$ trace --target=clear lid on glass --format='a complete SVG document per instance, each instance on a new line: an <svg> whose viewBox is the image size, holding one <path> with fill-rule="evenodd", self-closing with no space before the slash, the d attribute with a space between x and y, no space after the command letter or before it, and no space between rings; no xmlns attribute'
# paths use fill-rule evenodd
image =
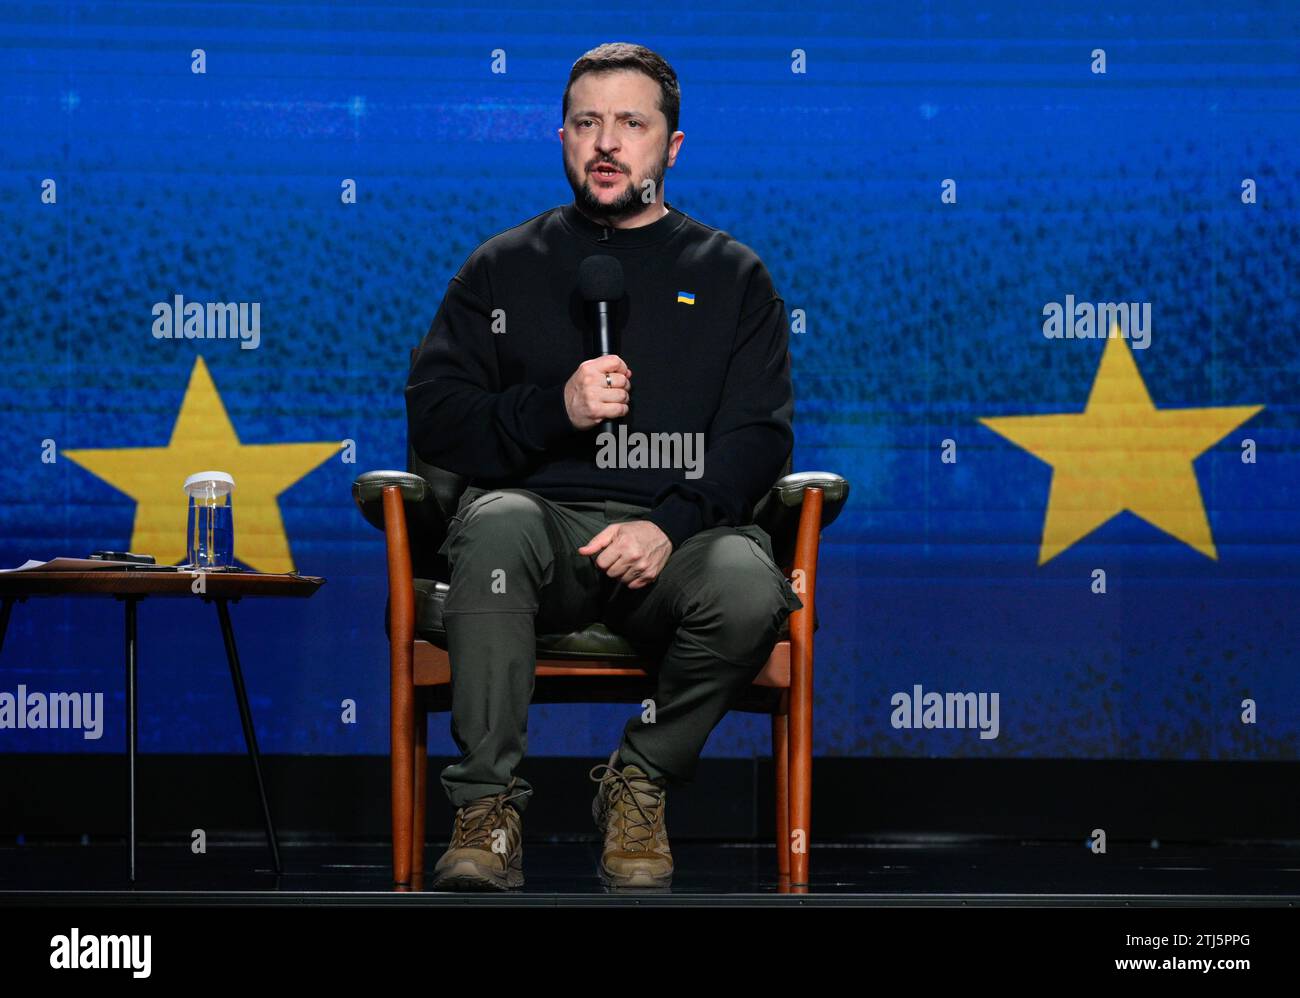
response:
<svg viewBox="0 0 1300 998"><path fill-rule="evenodd" d="M188 493L195 492L213 492L217 494L224 494L233 490L235 482L232 476L228 473L220 471L203 471L188 476L184 484L184 491Z"/></svg>

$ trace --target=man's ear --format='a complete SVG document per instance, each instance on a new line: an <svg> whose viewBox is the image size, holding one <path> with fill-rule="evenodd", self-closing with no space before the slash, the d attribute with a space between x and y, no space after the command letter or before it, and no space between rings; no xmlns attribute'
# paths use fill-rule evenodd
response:
<svg viewBox="0 0 1300 998"><path fill-rule="evenodd" d="M680 131L674 132L669 144L668 153L668 165L670 168L674 166L683 140L685 136L684 132Z"/></svg>

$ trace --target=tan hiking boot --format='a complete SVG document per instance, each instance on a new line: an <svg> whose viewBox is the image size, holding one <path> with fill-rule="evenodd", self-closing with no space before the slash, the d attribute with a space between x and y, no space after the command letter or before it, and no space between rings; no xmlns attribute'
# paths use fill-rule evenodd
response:
<svg viewBox="0 0 1300 998"><path fill-rule="evenodd" d="M589 776L600 783L592 808L593 819L604 840L602 857L598 865L598 875L602 883L612 887L668 887L674 873L665 820L666 788L632 763L619 770L615 767L616 749L608 763L593 767Z"/></svg>
<svg viewBox="0 0 1300 998"><path fill-rule="evenodd" d="M517 779L513 778L506 791L476 799L458 809L449 847L435 866L432 890L508 890L523 886L522 855L522 815L509 802L526 795L529 791L513 791Z"/></svg>

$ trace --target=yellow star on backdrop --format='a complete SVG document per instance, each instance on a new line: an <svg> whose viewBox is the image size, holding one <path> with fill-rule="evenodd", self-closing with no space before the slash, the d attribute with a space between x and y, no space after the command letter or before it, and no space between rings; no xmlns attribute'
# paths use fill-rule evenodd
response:
<svg viewBox="0 0 1300 998"><path fill-rule="evenodd" d="M234 501L235 560L264 572L287 572L295 570L276 497L342 448L340 443L241 444L201 355L196 360L168 446L65 450L63 454L137 501L130 550L154 555L160 565L185 561L188 500L182 488L186 477L195 472L213 470L227 471L235 478Z"/></svg>
<svg viewBox="0 0 1300 998"><path fill-rule="evenodd" d="M1111 332L1084 413L984 418L979 421L1051 465L1053 470L1038 562L1040 566L1122 511L1130 511L1214 560L1217 554L1192 462L1195 458L1265 407L1261 405L1173 409L1155 408L1126 340Z"/></svg>

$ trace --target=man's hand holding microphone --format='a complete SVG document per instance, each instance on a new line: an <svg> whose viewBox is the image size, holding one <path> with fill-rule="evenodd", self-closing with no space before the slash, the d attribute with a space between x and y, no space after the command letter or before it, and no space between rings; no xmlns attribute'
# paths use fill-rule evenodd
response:
<svg viewBox="0 0 1300 998"><path fill-rule="evenodd" d="M660 528L647 520L633 520L607 526L577 551L584 555L598 554L594 563L599 569L629 589L644 588L656 579L672 551L672 544ZM585 430L628 415L632 372L617 354L607 354L583 362L565 384L564 398L567 415L576 429Z"/></svg>

